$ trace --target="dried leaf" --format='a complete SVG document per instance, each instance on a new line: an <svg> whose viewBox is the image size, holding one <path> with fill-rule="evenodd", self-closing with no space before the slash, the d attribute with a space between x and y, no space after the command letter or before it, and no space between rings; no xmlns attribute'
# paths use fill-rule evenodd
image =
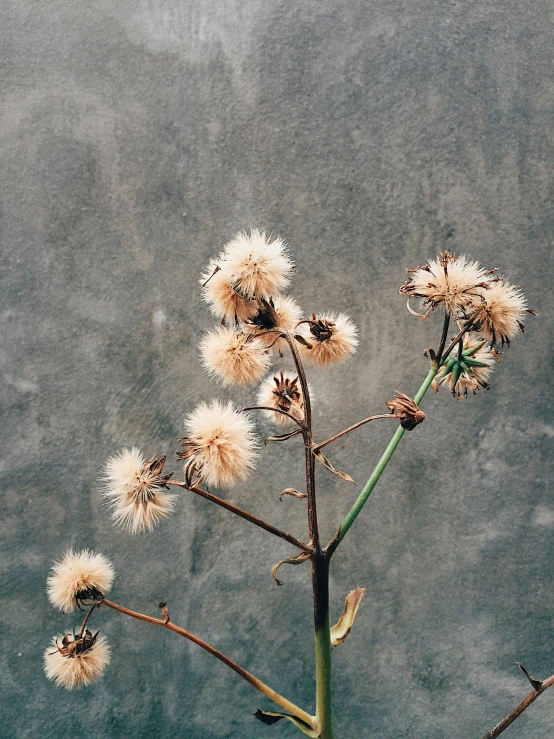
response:
<svg viewBox="0 0 554 739"><path fill-rule="evenodd" d="M267 441L284 441L292 437L301 433L301 429L298 428L293 431L285 434L280 435L276 435L270 436L264 439L264 445L267 445Z"/></svg>
<svg viewBox="0 0 554 739"><path fill-rule="evenodd" d="M273 578L278 586L282 586L283 583L276 577L276 574L281 565L286 564L294 565L298 565L310 559L310 554L306 552L302 552L297 555L290 558L284 559L276 563L272 568L271 573Z"/></svg>
<svg viewBox="0 0 554 739"><path fill-rule="evenodd" d="M307 498L307 493L302 493L294 488L285 488L278 497L281 502L284 495L289 495L298 498L303 499Z"/></svg>
<svg viewBox="0 0 554 739"><path fill-rule="evenodd" d="M362 598L365 592L365 588L357 588L349 593L345 601L345 607L337 623L330 629L331 645L333 647L344 641L348 635L351 629L359 606Z"/></svg>
<svg viewBox="0 0 554 739"><path fill-rule="evenodd" d="M294 336L295 340L304 346L309 349L312 349L312 345L300 334L295 334Z"/></svg>
<svg viewBox="0 0 554 739"><path fill-rule="evenodd" d="M283 719L288 719L294 724L305 734L313 739L317 739L321 734L303 721L292 715L285 713L279 712L263 711L259 709L254 713L254 717L266 725L271 725Z"/></svg>
<svg viewBox="0 0 554 739"><path fill-rule="evenodd" d="M354 480L348 473L340 471L334 468L330 462L320 450L314 452L315 456L322 465L331 472L341 478L349 482L356 484Z"/></svg>

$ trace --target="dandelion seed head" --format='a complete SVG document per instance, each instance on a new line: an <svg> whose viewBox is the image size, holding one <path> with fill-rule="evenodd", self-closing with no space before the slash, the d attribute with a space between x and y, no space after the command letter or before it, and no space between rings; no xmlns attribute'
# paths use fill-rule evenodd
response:
<svg viewBox="0 0 554 739"><path fill-rule="evenodd" d="M527 310L527 301L520 289L503 280L496 282L487 290L481 290L481 299L474 306L469 318L475 331L479 333L482 337L493 345L499 342L508 345L517 333L524 330L523 321L524 315Z"/></svg>
<svg viewBox="0 0 554 739"><path fill-rule="evenodd" d="M161 474L165 460L165 455L146 461L140 450L136 448L123 450L108 460L105 467L103 496L111 512L114 523L128 529L133 534L153 529L160 520L170 515L174 508L177 496L168 492L164 486L166 478Z"/></svg>
<svg viewBox="0 0 554 739"><path fill-rule="evenodd" d="M301 334L310 345L310 349L300 343L300 350L302 355L314 363L320 365L328 365L342 362L355 352L359 342L357 336L358 332L357 328L348 316L343 313L337 315L331 313L327 314L313 314L310 322L303 325Z"/></svg>
<svg viewBox="0 0 554 739"><path fill-rule="evenodd" d="M291 372L281 372L273 376L268 377L260 386L257 398L257 405L283 410L300 420L304 417L304 402L303 395L297 373ZM288 426L295 425L293 420L282 413L264 410L262 414L277 425ZM309 388L311 401L313 399L311 387Z"/></svg>
<svg viewBox="0 0 554 739"><path fill-rule="evenodd" d="M225 262L224 254L217 259L212 260L208 266L200 281L202 285L202 298L208 305L211 311L216 317L225 319L232 323L236 321L244 322L256 315L258 311L258 305L257 301L245 297L237 292L229 282L228 270L221 269Z"/></svg>
<svg viewBox="0 0 554 739"><path fill-rule="evenodd" d="M253 230L249 233L239 233L224 247L224 260L222 266L222 272L230 285L242 296L247 299L257 299L273 297L279 293L288 285L294 266L285 248L284 242L279 238L272 240L266 237L265 233L258 230Z"/></svg>
<svg viewBox="0 0 554 739"><path fill-rule="evenodd" d="M78 552L67 551L61 560L53 565L51 573L47 581L47 591L50 602L57 608L65 612L72 612L77 605L78 601L98 598L109 591L114 577L114 571L111 562L103 555L86 549Z"/></svg>
<svg viewBox="0 0 554 739"><path fill-rule="evenodd" d="M91 633L87 631L84 639L72 632L54 637L51 644L44 654L44 668L47 677L58 685L70 690L87 686L101 677L110 662L110 649L107 639L102 635L97 635L95 639Z"/></svg>
<svg viewBox="0 0 554 739"><path fill-rule="evenodd" d="M258 382L268 369L270 362L270 358L264 343L254 335L245 331L228 327L217 327L204 336L200 345L200 349L204 365L210 374L214 375L225 385L246 385Z"/></svg>
<svg viewBox="0 0 554 739"><path fill-rule="evenodd" d="M218 486L223 484L231 486L241 479L245 478L254 465L257 444L252 423L246 415L235 410L231 401L225 405L218 400L213 400L210 404L202 403L185 419L186 435L182 442L183 450L178 454L179 458L188 460L188 464L193 464L197 473L209 485Z"/></svg>

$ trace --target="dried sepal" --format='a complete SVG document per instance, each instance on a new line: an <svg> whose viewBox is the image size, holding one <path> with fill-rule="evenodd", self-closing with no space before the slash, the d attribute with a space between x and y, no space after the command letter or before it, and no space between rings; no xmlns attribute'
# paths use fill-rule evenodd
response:
<svg viewBox="0 0 554 739"><path fill-rule="evenodd" d="M279 496L279 500L282 501L283 496L287 495L290 496L301 499L307 499L307 494L299 491L292 487L290 488L286 488L281 492Z"/></svg>
<svg viewBox="0 0 554 739"><path fill-rule="evenodd" d="M272 725L283 719L287 719L295 725L305 734L313 739L317 739L320 735L319 729L314 728L295 716L282 712L265 711L258 709L253 715L258 720L267 725ZM314 727L315 725L315 716L314 718Z"/></svg>
<svg viewBox="0 0 554 739"><path fill-rule="evenodd" d="M279 332L283 330L292 331L300 320L302 312L300 307L292 297L279 295L274 298L259 301L259 308L258 313L246 322L246 326L263 342L267 349L271 349L274 353L278 353L282 356L287 343L285 338Z"/></svg>
<svg viewBox="0 0 554 739"><path fill-rule="evenodd" d="M294 419L302 422L304 415L304 398L298 375L291 372L281 372L277 375L270 376L261 384L257 398L257 405L267 407L263 412L264 416L278 425L287 426L295 423ZM293 416L292 418L278 411L283 411ZM266 409L275 407L275 412Z"/></svg>
<svg viewBox="0 0 554 739"><path fill-rule="evenodd" d="M398 419L402 427L407 430L412 430L426 418L425 414L417 405L414 400L404 393L396 390L396 397L392 400L386 402L385 404L389 409L391 413Z"/></svg>
<svg viewBox="0 0 554 739"><path fill-rule="evenodd" d="M353 624L358 609L365 592L365 588L357 588L349 593L346 598L344 610L336 624L330 629L331 646L334 647L343 642L349 634Z"/></svg>
<svg viewBox="0 0 554 739"><path fill-rule="evenodd" d="M306 552L302 552L293 557L284 559L278 562L272 567L271 574L277 586L282 586L283 582L279 580L276 576L278 570L283 564L298 565L310 559L310 554Z"/></svg>
<svg viewBox="0 0 554 739"><path fill-rule="evenodd" d="M346 481L356 484L354 479L347 473L336 469L331 463L325 456L321 450L316 450L314 453L315 458L328 470L337 476Z"/></svg>
<svg viewBox="0 0 554 739"><path fill-rule="evenodd" d="M69 690L86 686L98 679L102 675L110 661L110 651L108 643L104 636L99 636L99 632L93 633L87 629L84 633L78 632L74 634L69 632L53 638L51 647L44 652L44 668L48 678L55 681L58 686L62 686Z"/></svg>
<svg viewBox="0 0 554 739"><path fill-rule="evenodd" d="M342 313L337 315L332 313L324 314L318 314L312 313L311 317L300 322L305 332L294 336L300 344L300 349L304 357L316 364L324 366L342 362L355 352L358 344L357 328L348 316Z"/></svg>

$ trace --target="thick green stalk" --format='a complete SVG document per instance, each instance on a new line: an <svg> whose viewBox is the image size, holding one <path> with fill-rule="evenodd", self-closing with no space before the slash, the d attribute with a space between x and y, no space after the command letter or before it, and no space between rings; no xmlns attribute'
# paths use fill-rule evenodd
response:
<svg viewBox="0 0 554 739"><path fill-rule="evenodd" d="M340 525L339 531L331 546L331 551L335 550L353 524L366 502L391 458L404 434L405 430L402 426L399 426L373 471L369 479L352 507ZM432 382L439 368L432 368L429 372L423 383L414 397L414 401L419 404Z"/></svg>

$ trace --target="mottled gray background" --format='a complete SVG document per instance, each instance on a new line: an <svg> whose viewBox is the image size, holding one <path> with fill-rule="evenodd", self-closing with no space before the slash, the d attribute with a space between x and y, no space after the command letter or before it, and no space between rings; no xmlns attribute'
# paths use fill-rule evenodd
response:
<svg viewBox="0 0 554 739"><path fill-rule="evenodd" d="M307 567L287 569L281 590L270 580L270 566L292 549L226 513L184 493L174 516L149 535L133 536L112 527L100 501L97 479L106 456L128 444L173 457L185 412L212 395L247 403L250 393L223 391L201 371L196 342L213 320L199 301L198 277L206 263L237 230L258 226L286 238L299 266L291 292L305 308L348 311L360 327L361 349L343 367L312 372L320 439L382 406L396 387L413 394L428 369L421 350L438 339L439 322L411 318L398 291L407 267L422 263L444 247L498 267L523 288L540 315L505 353L488 393L457 403L447 393L425 398L426 423L406 439L333 563L333 615L338 615L347 590L364 585L368 591L349 640L335 652L335 704L338 739L476 739L522 699L529 687L513 663L517 658L540 678L554 672L554 500L552 490L552 256L551 247L552 3L548 0L488 0L437 2L426 0L324 1L198 0L5 0L0 4L2 280L2 579L1 730L4 737L160 737L175 739L294 737L293 725L265 727L252 719L254 709L271 705L212 657L173 635L107 611L95 618L113 645L113 662L102 681L79 694L57 689L42 674L42 653L52 635L76 622L51 608L43 590L50 565L69 545L103 551L117 568L113 599L156 615L158 600L168 599L173 620L204 636L279 690L312 708L313 680L309 575ZM231 500L304 537L303 501L276 499L283 486L302 485L300 444L264 447L257 474L245 486L226 493ZM365 428L332 449L333 461L363 484L391 432L389 424ZM323 530L330 535L357 491L322 471L318 474ZM547 693L505 735L538 739L554 736L554 694Z"/></svg>

